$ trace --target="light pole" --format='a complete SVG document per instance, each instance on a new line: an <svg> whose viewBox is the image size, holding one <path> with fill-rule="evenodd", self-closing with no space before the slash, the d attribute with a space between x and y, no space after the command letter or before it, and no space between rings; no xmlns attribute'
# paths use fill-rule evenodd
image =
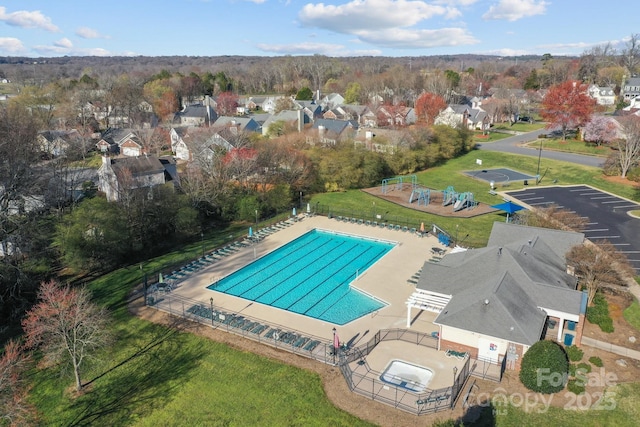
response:
<svg viewBox="0 0 640 427"><path fill-rule="evenodd" d="M202 255L202 257L203 259L205 255L204 240L204 235L202 231L201 232L200 234L201 236Z"/></svg>
<svg viewBox="0 0 640 427"><path fill-rule="evenodd" d="M455 385L457 377L457 373L458 369L457 366L454 366L453 369L453 384L452 389Z"/></svg>
<svg viewBox="0 0 640 427"><path fill-rule="evenodd" d="M213 301L213 297L210 298L211 315L211 319L212 327L214 324L214 310Z"/></svg>
<svg viewBox="0 0 640 427"><path fill-rule="evenodd" d="M335 326L332 330L333 334L333 340L332 344L333 350L333 362L335 365L336 361L336 354L338 349L335 344L336 342L336 330Z"/></svg>
<svg viewBox="0 0 640 427"><path fill-rule="evenodd" d="M539 154L537 167L536 182L536 186L539 182L540 176L540 169L541 157L543 142L542 138L540 138Z"/></svg>
<svg viewBox="0 0 640 427"><path fill-rule="evenodd" d="M299 208L302 209L302 201L303 193L304 192L300 191L300 201Z"/></svg>
<svg viewBox="0 0 640 427"><path fill-rule="evenodd" d="M258 209L255 209L255 215L256 221L255 219L256 228L258 224Z"/></svg>

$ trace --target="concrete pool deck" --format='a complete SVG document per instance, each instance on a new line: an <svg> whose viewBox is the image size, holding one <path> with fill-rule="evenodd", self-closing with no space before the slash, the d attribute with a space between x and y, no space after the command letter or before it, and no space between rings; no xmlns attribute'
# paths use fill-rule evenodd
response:
<svg viewBox="0 0 640 427"><path fill-rule="evenodd" d="M407 300L416 288L407 282L431 256L432 246L446 250L431 233L422 238L414 233L386 229L336 220L321 216L306 217L306 218L268 236L252 246L241 248L237 252L194 273L180 283L172 293L198 301L208 307L212 297L215 307L227 311L240 312L244 315L267 323L283 325L300 332L329 341L333 338L332 328L336 328L340 341L356 345L366 342L380 329L405 329L407 320ZM387 306L344 325L337 325L207 289L210 284L285 244L314 228L334 231L397 242L394 248L358 278L352 285L385 302ZM430 312L413 310L411 330L427 333L437 330L432 323L436 315Z"/></svg>

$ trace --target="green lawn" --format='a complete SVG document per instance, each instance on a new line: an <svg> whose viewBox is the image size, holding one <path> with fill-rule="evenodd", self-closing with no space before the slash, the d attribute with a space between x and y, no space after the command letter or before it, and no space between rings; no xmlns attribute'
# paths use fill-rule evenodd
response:
<svg viewBox="0 0 640 427"><path fill-rule="evenodd" d="M628 323L640 332L640 305L635 298L631 305L624 310L623 314Z"/></svg>
<svg viewBox="0 0 640 427"><path fill-rule="evenodd" d="M265 425L346 426L371 425L333 407L326 398L317 375L252 354L234 350L224 345L135 318L128 313L125 301L129 290L142 280L143 272L151 276L198 256L202 250L202 242L198 242L142 264L126 267L103 276L88 284L97 301L109 308L113 315L113 329L117 340L83 378L90 383L83 395L72 399L67 392L74 381L68 376L60 377L59 370L53 368L34 371L30 377L33 386L31 400L40 410L41 425L52 426L84 425L135 426L180 426L184 425L221 426ZM441 218L406 209L358 191L315 195L311 202L320 209L344 210L372 215L383 214L388 221L435 222L453 233L457 227L460 237L471 234L465 244L483 245L494 221L504 221L504 215L494 214L468 219ZM483 160L483 168L508 167L532 174L536 171L537 159L491 152L475 152L416 175L420 184L436 189L443 189L452 184L458 192L472 191L476 199L488 203L499 203L501 199L488 193L488 184L465 176L459 170L478 170L477 157ZM552 411L545 415L525 415L512 408L496 418L494 425L624 425L627 420L637 419L637 386L633 385L621 392L617 410L588 412ZM639 196L630 189L604 181L597 169L544 160L541 170L546 171L541 185L556 180L562 184L588 182L601 188L637 200ZM204 245L207 250L229 239L246 233L247 224L237 224L205 236ZM513 183L508 189L522 188L522 184Z"/></svg>
<svg viewBox="0 0 640 427"><path fill-rule="evenodd" d="M529 146L538 149L541 143L543 150L548 150L568 152L580 154L591 155L601 157L606 157L610 154L611 150L608 146L598 146L573 139L568 139L564 141L560 139L552 139L543 138L533 141L527 144Z"/></svg>

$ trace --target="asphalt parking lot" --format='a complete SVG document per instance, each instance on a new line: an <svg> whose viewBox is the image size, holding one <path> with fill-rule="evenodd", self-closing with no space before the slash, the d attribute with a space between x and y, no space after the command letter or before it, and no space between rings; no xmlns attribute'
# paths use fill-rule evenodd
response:
<svg viewBox="0 0 640 427"><path fill-rule="evenodd" d="M628 211L640 209L640 204L600 190L584 185L565 187L531 187L522 190L507 192L508 195L529 206L541 208L554 204L587 219L587 223L584 234L590 241L607 240L622 253L626 255L637 274L640 274L640 219L629 216Z"/></svg>

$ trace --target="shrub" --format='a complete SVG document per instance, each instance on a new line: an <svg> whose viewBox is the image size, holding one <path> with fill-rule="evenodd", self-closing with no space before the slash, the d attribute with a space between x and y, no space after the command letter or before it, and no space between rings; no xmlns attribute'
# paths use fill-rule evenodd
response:
<svg viewBox="0 0 640 427"><path fill-rule="evenodd" d="M587 308L587 312L586 315L587 319L590 323L597 324L603 332L611 333L614 331L613 322L609 314L608 305L604 296L600 293L597 292L593 300L593 305Z"/></svg>
<svg viewBox="0 0 640 427"><path fill-rule="evenodd" d="M579 363L576 368L576 372L583 376L591 372L592 369L590 364L583 362L584 363Z"/></svg>
<svg viewBox="0 0 640 427"><path fill-rule="evenodd" d="M582 383L582 382L575 379L572 379L568 381L567 388L569 391L577 395L581 394L585 392L585 387Z"/></svg>
<svg viewBox="0 0 640 427"><path fill-rule="evenodd" d="M573 345L565 347L565 350L567 354L569 360L573 362L576 362L581 360L584 354L583 350Z"/></svg>
<svg viewBox="0 0 640 427"><path fill-rule="evenodd" d="M640 182L640 167L636 167L632 168L628 171L626 176L628 180L636 182Z"/></svg>
<svg viewBox="0 0 640 427"><path fill-rule="evenodd" d="M595 366L598 367L602 367L603 365L602 359L601 358L596 356L593 356L589 358L589 362Z"/></svg>
<svg viewBox="0 0 640 427"><path fill-rule="evenodd" d="M569 368L569 362L566 354L562 347L553 341L543 340L534 344L523 356L521 368L519 377L524 386L533 391L548 394L558 392L564 388Z"/></svg>

